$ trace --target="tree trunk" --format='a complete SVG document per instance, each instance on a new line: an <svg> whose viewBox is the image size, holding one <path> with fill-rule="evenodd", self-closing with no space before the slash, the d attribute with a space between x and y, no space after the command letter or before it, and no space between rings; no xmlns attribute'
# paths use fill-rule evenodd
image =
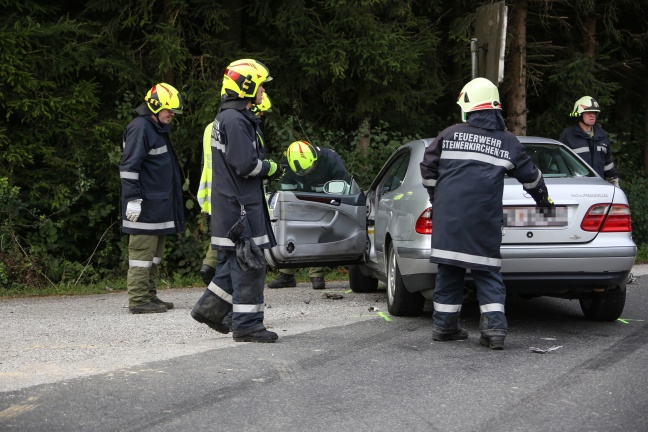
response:
<svg viewBox="0 0 648 432"><path fill-rule="evenodd" d="M644 138L643 161L643 170L645 174L648 174L648 106L646 106L645 109ZM647 94L648 96L648 91Z"/></svg>
<svg viewBox="0 0 648 432"><path fill-rule="evenodd" d="M219 2L219 6L226 14L228 27L224 30L218 33L218 38L230 44L232 51L237 51L241 49L242 45L243 29L242 22L243 0L229 0L231 1Z"/></svg>
<svg viewBox="0 0 648 432"><path fill-rule="evenodd" d="M527 73L526 54L526 29L527 9L526 0L521 0L514 3L511 9L511 44L509 57L508 72L506 81L507 105L503 108L507 109L508 117L508 128L514 135L526 135L527 129L526 82Z"/></svg>
<svg viewBox="0 0 648 432"><path fill-rule="evenodd" d="M591 59L595 59L596 45L596 16L595 15L588 17L585 23L584 34L584 51L587 56Z"/></svg>

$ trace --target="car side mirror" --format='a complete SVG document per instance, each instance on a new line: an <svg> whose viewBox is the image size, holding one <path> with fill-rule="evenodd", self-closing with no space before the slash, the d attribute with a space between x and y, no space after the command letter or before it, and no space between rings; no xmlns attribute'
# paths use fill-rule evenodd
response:
<svg viewBox="0 0 648 432"><path fill-rule="evenodd" d="M324 193L331 194L344 194L348 193L349 185L345 181L341 180L333 180L325 183L323 190L324 190Z"/></svg>

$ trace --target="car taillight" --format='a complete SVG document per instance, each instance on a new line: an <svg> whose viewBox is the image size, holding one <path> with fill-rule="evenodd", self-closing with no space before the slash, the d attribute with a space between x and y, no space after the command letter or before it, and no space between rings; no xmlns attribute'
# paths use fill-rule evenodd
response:
<svg viewBox="0 0 648 432"><path fill-rule="evenodd" d="M581 224L581 230L593 232L632 232L630 210L628 206L623 204L616 204L612 205L606 204L594 204L588 211Z"/></svg>
<svg viewBox="0 0 648 432"><path fill-rule="evenodd" d="M416 222L415 229L417 233L422 234L432 234L432 225L431 212L432 210L430 206L420 215Z"/></svg>

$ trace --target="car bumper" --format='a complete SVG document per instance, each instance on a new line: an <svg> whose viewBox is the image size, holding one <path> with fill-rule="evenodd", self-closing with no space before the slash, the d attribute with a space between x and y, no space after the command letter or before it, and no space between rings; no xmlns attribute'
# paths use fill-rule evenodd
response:
<svg viewBox="0 0 648 432"><path fill-rule="evenodd" d="M600 248L579 246L561 247L502 247L501 251L503 259L502 274L508 291L526 295L551 295L558 296L570 293L583 293L590 292L594 289L605 289L614 287L625 282L636 258L636 247L632 245ZM399 247L398 252L398 262L403 281L408 290L412 292L424 291L434 288L437 266L429 261L430 249ZM469 285L472 279L468 271L466 279Z"/></svg>

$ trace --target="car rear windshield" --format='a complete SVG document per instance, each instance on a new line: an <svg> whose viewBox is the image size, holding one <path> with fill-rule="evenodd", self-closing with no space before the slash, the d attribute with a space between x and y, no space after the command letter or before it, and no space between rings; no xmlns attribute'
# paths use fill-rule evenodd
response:
<svg viewBox="0 0 648 432"><path fill-rule="evenodd" d="M560 145L528 143L524 143L524 147L536 166L541 170L545 178L585 177L593 177L597 175L587 166L583 160Z"/></svg>

